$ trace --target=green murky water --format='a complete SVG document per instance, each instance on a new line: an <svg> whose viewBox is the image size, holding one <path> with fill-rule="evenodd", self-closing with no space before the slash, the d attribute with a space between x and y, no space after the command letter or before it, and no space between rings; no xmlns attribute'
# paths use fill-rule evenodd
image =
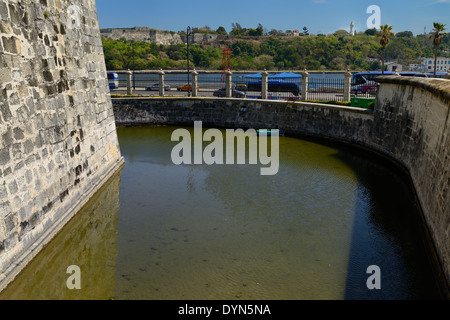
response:
<svg viewBox="0 0 450 320"><path fill-rule="evenodd" d="M418 212L407 184L390 168L363 154L289 137L280 137L280 169L276 176L260 176L260 165L207 165L175 166L171 160L171 150L176 143L169 141L174 128L168 127L118 128L122 154L126 161L125 169L111 180L37 257L1 295L0 299L280 299L288 300L313 299L431 299L440 297L420 234ZM65 271L72 264L81 268L81 290L69 290L65 284L70 275ZM378 265L381 271L381 290L368 290L366 283L368 278L367 267Z"/></svg>

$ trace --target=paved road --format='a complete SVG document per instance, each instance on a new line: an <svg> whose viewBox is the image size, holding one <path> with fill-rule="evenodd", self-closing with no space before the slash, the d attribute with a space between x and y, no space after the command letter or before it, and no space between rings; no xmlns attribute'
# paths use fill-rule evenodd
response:
<svg viewBox="0 0 450 320"><path fill-rule="evenodd" d="M159 91L147 91L143 88L136 88L136 90L133 90L133 94L135 94L147 96L157 96L159 95ZM188 92L184 91L177 91L176 89L172 89L168 91L166 89L165 94L167 96L188 96ZM214 89L201 89L198 93L199 96L208 96L212 97ZM127 94L127 92L126 88L120 88L116 90L111 90L111 94L118 94L122 95Z"/></svg>
<svg viewBox="0 0 450 320"><path fill-rule="evenodd" d="M311 92L309 95L309 100L330 101L343 101L343 94L335 93L315 93ZM147 91L143 88L136 88L136 90L133 90L133 94L141 95L146 96L159 96L159 91ZM188 93L185 91L177 91L176 89L172 89L165 92L165 96L187 97ZM213 97L213 92L217 89L202 89L202 87L198 93L198 97ZM111 94L127 95L126 88L119 88L119 89L111 91ZM282 100L286 97L286 94L280 93L272 93L272 96ZM260 93L254 92L255 93L250 93L247 95L254 97L260 95ZM365 97L367 96L359 94L358 97ZM373 98L376 96L368 96L369 98ZM288 95L293 98L293 95Z"/></svg>

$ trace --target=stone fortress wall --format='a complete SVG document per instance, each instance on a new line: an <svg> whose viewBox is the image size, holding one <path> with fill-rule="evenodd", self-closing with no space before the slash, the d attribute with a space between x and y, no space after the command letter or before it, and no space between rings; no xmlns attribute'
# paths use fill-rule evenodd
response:
<svg viewBox="0 0 450 320"><path fill-rule="evenodd" d="M111 102L96 9L95 0L0 0L0 256L0 291L19 272L81 207L94 193L123 163L118 142Z"/></svg>
<svg viewBox="0 0 450 320"><path fill-rule="evenodd" d="M164 45L183 44L187 43L187 37L174 32L151 29L147 27L135 27L133 28L108 28L100 30L102 37L117 40L123 38L128 41L138 41L151 43L154 42L159 45ZM194 33L189 38L189 43L193 44L212 43L226 39L226 36L222 36L215 34L210 34Z"/></svg>

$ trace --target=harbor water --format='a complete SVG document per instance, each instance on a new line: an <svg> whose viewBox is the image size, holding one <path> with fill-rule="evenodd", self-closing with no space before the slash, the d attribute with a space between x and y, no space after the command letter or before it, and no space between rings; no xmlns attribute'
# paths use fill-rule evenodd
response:
<svg viewBox="0 0 450 320"><path fill-rule="evenodd" d="M110 180L7 288L0 295L0 299L114 299L185 300L208 299L240 300L371 299L439 299L434 270L429 258L429 250L421 236L420 212L408 182L395 168L367 154L337 146L285 136L280 138L280 159L278 175L262 176L258 165L173 165L171 152L176 143L171 141L172 127L131 127L118 129L121 150L126 162L124 169ZM81 290L70 290L67 286L68 277L67 267L77 265L81 272ZM368 286L371 265L380 269L381 288L371 290Z"/></svg>

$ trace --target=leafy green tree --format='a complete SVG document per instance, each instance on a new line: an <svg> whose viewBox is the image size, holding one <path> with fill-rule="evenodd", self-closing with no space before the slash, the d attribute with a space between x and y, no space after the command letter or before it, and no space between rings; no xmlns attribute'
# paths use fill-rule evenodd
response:
<svg viewBox="0 0 450 320"><path fill-rule="evenodd" d="M307 26L303 27L303 34L304 36L308 36L309 35L309 31L307 27L305 27Z"/></svg>
<svg viewBox="0 0 450 320"><path fill-rule="evenodd" d="M414 36L412 32L410 31L402 31L404 32L399 32L394 35L398 38L406 37L409 38L413 38Z"/></svg>
<svg viewBox="0 0 450 320"><path fill-rule="evenodd" d="M258 31L256 29L250 28L248 31L248 35L251 36L258 36Z"/></svg>
<svg viewBox="0 0 450 320"><path fill-rule="evenodd" d="M371 71L375 71L380 69L381 67L381 65L379 61L373 61L370 66L369 69Z"/></svg>
<svg viewBox="0 0 450 320"><path fill-rule="evenodd" d="M344 36L348 35L348 32L346 30L340 29L342 30L338 30L333 34L338 37L340 36Z"/></svg>
<svg viewBox="0 0 450 320"><path fill-rule="evenodd" d="M257 36L263 36L264 32L264 26L263 28L262 24L258 24L258 27L256 28L257 34Z"/></svg>
<svg viewBox="0 0 450 320"><path fill-rule="evenodd" d="M216 31L217 34L222 35L228 35L227 31L226 30L223 26L219 26L219 27Z"/></svg>
<svg viewBox="0 0 450 320"><path fill-rule="evenodd" d="M283 34L282 30L271 29L268 33L269 35L274 36L279 36L283 35Z"/></svg>
<svg viewBox="0 0 450 320"><path fill-rule="evenodd" d="M341 70L349 67L353 70L375 70L381 68L380 62L370 63L369 58L380 57L384 54L378 38L363 33L352 37L344 35L336 36L332 35L312 37L286 37L282 34L262 36L257 39L241 40L230 38L229 47L233 51L232 60L232 66L233 70L250 69L270 69L274 68L300 70L306 68L320 68L328 70ZM135 69L173 68L184 69L186 65L186 44L168 45L135 41L133 45L134 51ZM388 46L385 47L384 58L389 59L396 59L403 64L413 63L419 56L432 57L435 52L432 39L422 34L410 38L407 31L403 36L391 38ZM132 69L132 53L130 41L122 40L102 39L106 65L109 70ZM218 44L210 46L192 45L192 54L190 54L190 64L213 70L220 70L222 66L222 53ZM439 54L445 57L450 57L450 43L447 35L441 36L442 41L439 47ZM249 31L235 23L235 27L240 27L244 35Z"/></svg>
<svg viewBox="0 0 450 320"><path fill-rule="evenodd" d="M446 34L443 38L443 41L442 42L446 44L450 44L450 33Z"/></svg>
<svg viewBox="0 0 450 320"><path fill-rule="evenodd" d="M377 35L377 29L375 28L371 28L373 29L367 29L364 33L366 34L364 35L373 36Z"/></svg>
<svg viewBox="0 0 450 320"><path fill-rule="evenodd" d="M265 69L269 70L273 69L275 65L273 59L273 57L268 55L261 55L254 59L254 64L256 69L261 70Z"/></svg>
<svg viewBox="0 0 450 320"><path fill-rule="evenodd" d="M237 22L236 23L232 23L232 29L230 33L230 35L239 36L241 36L245 34L245 32L241 25Z"/></svg>
<svg viewBox="0 0 450 320"><path fill-rule="evenodd" d="M444 36L443 31L445 31L446 30L445 25L440 23L434 22L433 25L434 26L433 30L434 34L429 37L434 39L433 40L433 44L435 49L434 53L435 57L434 71L434 75L436 78L437 68L437 64L438 48L442 43L442 37Z"/></svg>

